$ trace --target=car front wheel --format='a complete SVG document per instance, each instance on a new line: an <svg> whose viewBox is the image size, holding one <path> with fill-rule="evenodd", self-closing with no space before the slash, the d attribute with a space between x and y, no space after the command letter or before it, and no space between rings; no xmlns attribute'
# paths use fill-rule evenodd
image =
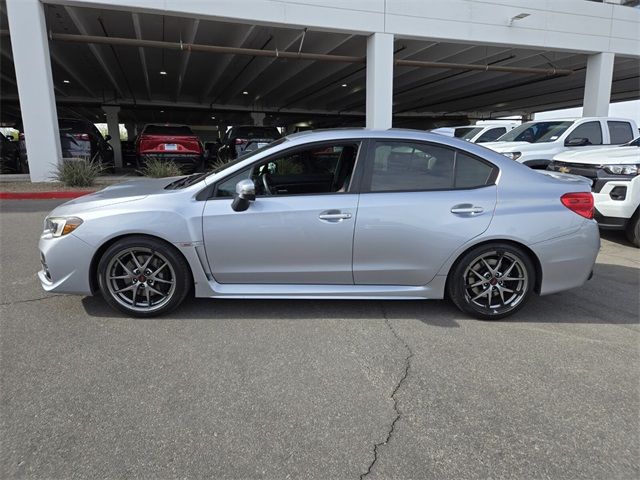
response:
<svg viewBox="0 0 640 480"><path fill-rule="evenodd" d="M521 249L510 244L497 243L480 246L469 251L455 264L448 282L448 295L459 309L476 318L488 320L496 320L509 316L522 308L531 295L535 282L535 269L529 256Z"/></svg>
<svg viewBox="0 0 640 480"><path fill-rule="evenodd" d="M97 271L100 290L105 300L113 307L129 315L137 317L151 317L166 313L177 307L185 298L191 286L192 281L189 268L184 258L170 245L154 238L139 236L132 236L117 241L108 248L100 260Z"/></svg>
<svg viewBox="0 0 640 480"><path fill-rule="evenodd" d="M635 247L640 248L640 210L637 210L633 216L630 220L626 228L626 234L627 238Z"/></svg>

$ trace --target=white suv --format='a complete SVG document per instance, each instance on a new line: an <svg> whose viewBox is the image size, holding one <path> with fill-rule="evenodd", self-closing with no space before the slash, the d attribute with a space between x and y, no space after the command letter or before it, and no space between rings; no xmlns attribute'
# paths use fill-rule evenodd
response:
<svg viewBox="0 0 640 480"><path fill-rule="evenodd" d="M592 179L592 192L595 202L595 218L601 228L625 230L628 238L636 247L640 247L640 137L634 141L624 145L611 148L573 152L566 152L555 156L547 168L550 170L584 176Z"/></svg>
<svg viewBox="0 0 640 480"><path fill-rule="evenodd" d="M483 143L483 146L490 148L510 158L533 168L544 169L557 154L567 151L575 151L598 148L627 143L633 140L638 134L638 127L633 120L617 118L599 117L574 118L526 122L502 136L497 142Z"/></svg>

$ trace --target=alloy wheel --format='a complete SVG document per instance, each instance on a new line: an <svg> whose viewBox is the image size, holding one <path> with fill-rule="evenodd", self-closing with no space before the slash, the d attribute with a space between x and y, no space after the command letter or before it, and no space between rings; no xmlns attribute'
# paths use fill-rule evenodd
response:
<svg viewBox="0 0 640 480"><path fill-rule="evenodd" d="M483 253L470 262L464 273L465 296L468 302L474 304L477 308L499 314L516 308L524 299L527 293L529 281L526 266L517 256L509 252L497 250Z"/></svg>
<svg viewBox="0 0 640 480"><path fill-rule="evenodd" d="M122 250L111 258L105 271L105 282L112 298L125 308L139 312L152 312L160 309L170 302L176 291L176 274L171 262L163 255L149 248L138 247Z"/></svg>

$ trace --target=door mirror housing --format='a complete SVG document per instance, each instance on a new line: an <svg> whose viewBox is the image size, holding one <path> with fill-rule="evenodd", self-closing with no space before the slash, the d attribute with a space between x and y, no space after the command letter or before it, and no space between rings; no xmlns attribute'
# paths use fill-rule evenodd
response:
<svg viewBox="0 0 640 480"><path fill-rule="evenodd" d="M106 142L107 141L108 141L112 139L112 137L108 134L104 137Z"/></svg>
<svg viewBox="0 0 640 480"><path fill-rule="evenodd" d="M574 147L591 145L591 143L588 138L584 138L579 137L575 138L569 139L565 141L565 146L570 147Z"/></svg>
<svg viewBox="0 0 640 480"><path fill-rule="evenodd" d="M232 204L232 209L237 212L244 211L248 209L250 202L255 201L255 185L253 181L249 179L244 179L246 180L242 180L236 184L236 192Z"/></svg>

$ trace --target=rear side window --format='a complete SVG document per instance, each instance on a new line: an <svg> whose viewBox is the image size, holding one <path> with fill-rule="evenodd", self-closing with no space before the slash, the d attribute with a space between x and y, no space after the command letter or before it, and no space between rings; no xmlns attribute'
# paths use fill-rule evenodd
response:
<svg viewBox="0 0 640 480"><path fill-rule="evenodd" d="M179 136L194 136L193 132L189 127L185 126L173 126L153 125L149 125L144 128L142 134L149 135L156 135Z"/></svg>
<svg viewBox="0 0 640 480"><path fill-rule="evenodd" d="M494 167L471 156L453 149L429 144L406 142L377 142L373 167L369 175L368 190L372 192L395 191L418 191L443 190L461 188L473 188L487 185L493 177Z"/></svg>
<svg viewBox="0 0 640 480"><path fill-rule="evenodd" d="M571 140L577 138L584 138L588 139L591 145L602 145L602 131L601 127L600 122L596 121L591 122L583 123L577 127L571 132L567 138L567 140Z"/></svg>
<svg viewBox="0 0 640 480"><path fill-rule="evenodd" d="M614 121L607 121L610 137L610 144L621 144L629 142L633 139L633 131L631 126L628 122Z"/></svg>
<svg viewBox="0 0 640 480"><path fill-rule="evenodd" d="M493 128L488 130L481 135L476 142L477 143L491 142L497 139L506 133L506 127L499 127L497 128Z"/></svg>

